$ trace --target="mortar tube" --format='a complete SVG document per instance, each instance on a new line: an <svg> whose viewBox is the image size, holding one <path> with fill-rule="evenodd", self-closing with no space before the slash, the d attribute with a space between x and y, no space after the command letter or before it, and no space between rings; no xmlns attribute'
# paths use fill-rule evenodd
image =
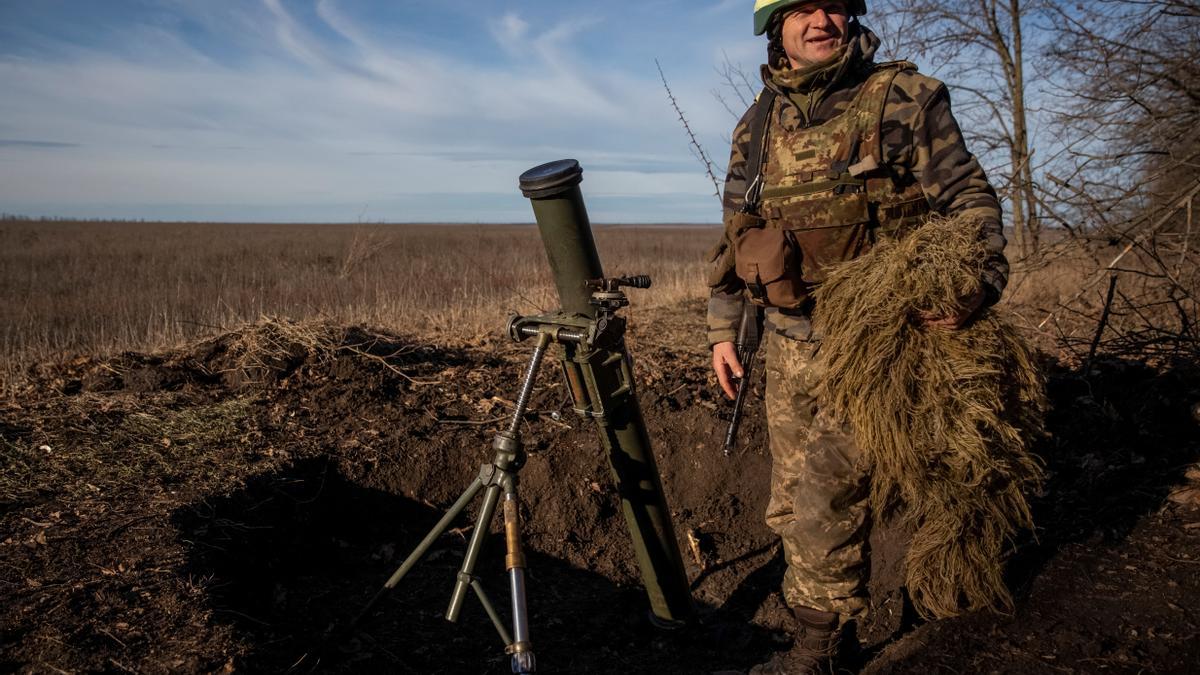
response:
<svg viewBox="0 0 1200 675"><path fill-rule="evenodd" d="M592 291L586 285L587 280L602 278L603 272L579 185L582 180L582 170L576 160L562 160L535 167L521 175L520 184L523 194L530 199L560 299L562 311L595 318L598 309L590 303Z"/></svg>
<svg viewBox="0 0 1200 675"><path fill-rule="evenodd" d="M608 356L595 365L580 365L583 377L596 385L597 406L605 411L606 419L597 419L602 446L608 451L610 464L653 613L664 625L691 619L694 608L670 514L639 405L634 392L629 356L622 343L604 351ZM590 303L591 292L585 281L604 277L579 185L582 180L582 169L576 160L561 160L533 168L520 176L520 189L531 202L564 312L595 318L599 309ZM622 383L630 388L621 393Z"/></svg>

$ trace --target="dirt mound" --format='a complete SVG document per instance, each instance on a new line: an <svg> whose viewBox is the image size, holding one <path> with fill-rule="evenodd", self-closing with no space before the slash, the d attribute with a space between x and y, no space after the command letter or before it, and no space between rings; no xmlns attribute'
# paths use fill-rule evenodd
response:
<svg viewBox="0 0 1200 675"><path fill-rule="evenodd" d="M125 354L37 368L26 390L0 407L0 603L0 668L5 670L282 671L313 652L322 635L357 611L491 456L490 438L507 418L529 347L497 340L454 346L354 327L267 322L185 348L153 355ZM728 406L714 398L700 326L701 307L690 305L631 331L639 393L703 622L695 628L663 634L650 628L628 537L594 429L574 415L555 368L544 368L522 430L531 459L520 475L530 554L529 589L534 643L543 669L561 672L709 672L744 669L787 644L790 624L777 590L783 570L772 536L762 523L769 467L759 395L751 400L741 453L729 460L719 454ZM923 626L858 658L873 672L903 672L937 662L953 669L1021 672L1057 666L1089 673L1097 663L1177 672L1200 657L1196 639L1200 535L1194 510L1165 501L1170 487L1200 455L1187 405L1200 396L1188 373L1156 373L1123 363L1087 379L1062 371L1052 380L1054 438L1042 450L1052 474L1048 490L1037 505L1040 539L1021 544L1010 570L1019 603L1015 619L983 614ZM332 671L508 672L497 636L472 597L457 627L441 620L472 520L464 517L354 635L331 646L322 663ZM501 542L495 529L477 570L506 615ZM861 631L881 641L902 623L903 603L880 590L879 621ZM1063 618L1103 610L1086 623Z"/></svg>

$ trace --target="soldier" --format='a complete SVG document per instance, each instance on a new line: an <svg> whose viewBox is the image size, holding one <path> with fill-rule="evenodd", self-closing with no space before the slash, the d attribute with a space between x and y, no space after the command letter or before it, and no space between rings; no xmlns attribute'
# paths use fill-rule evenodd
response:
<svg viewBox="0 0 1200 675"><path fill-rule="evenodd" d="M782 538L787 565L782 590L798 624L794 647L751 671L761 673L831 672L843 624L865 615L869 518L866 505L870 467L861 466L851 430L833 421L817 404L815 389L821 380L820 337L811 330L812 289L823 280L822 266L860 256L877 238L899 236L929 213L966 214L979 220L990 258L976 293L962 299L960 311L950 316L922 316L929 329L961 328L981 307L997 302L1008 278L999 202L976 158L967 151L944 85L906 62L874 63L880 40L857 20L867 12L865 0L755 0L754 33L768 35L768 62L760 68L765 88L735 128L724 194L724 235L712 253L708 331L715 373L726 396L734 396L732 380L743 375L733 342L744 299L764 306L768 339L766 407L773 465L766 521Z"/></svg>

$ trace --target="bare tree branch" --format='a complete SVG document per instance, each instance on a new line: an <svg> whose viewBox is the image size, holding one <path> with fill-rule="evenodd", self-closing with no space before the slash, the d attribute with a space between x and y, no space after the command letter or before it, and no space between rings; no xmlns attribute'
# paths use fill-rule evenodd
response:
<svg viewBox="0 0 1200 675"><path fill-rule="evenodd" d="M713 185L715 195L719 203L722 203L720 184L715 174L712 162L711 162L690 126L670 87L659 62L656 58L655 63L667 95L673 108L677 114L678 118L689 138L690 146L694 149L697 156L704 166L707 174Z"/></svg>

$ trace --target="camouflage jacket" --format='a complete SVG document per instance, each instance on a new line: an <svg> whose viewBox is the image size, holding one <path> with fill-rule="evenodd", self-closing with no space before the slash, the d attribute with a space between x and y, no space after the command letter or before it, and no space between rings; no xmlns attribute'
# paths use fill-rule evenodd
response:
<svg viewBox="0 0 1200 675"><path fill-rule="evenodd" d="M944 215L971 214L981 221L989 259L982 281L989 305L998 300L1007 282L1008 265L1003 252L1006 243L1003 237L999 202L976 158L968 152L958 125L952 114L946 85L911 69L898 72L885 100L881 130L882 162L893 175L903 176L919 185L933 211ZM742 206L747 188L747 159L750 141L750 123L756 112L756 103L748 109L735 128L724 192L724 216L727 227L710 258L719 266L709 284L713 287L708 308L708 344L734 340L740 317L744 284L731 270L733 249L728 237L730 219ZM763 82L776 91L776 103L768 124L786 131L824 123L847 111L873 70L870 48L855 67L843 69L837 79L805 97L792 96L775 82L770 69L763 65ZM814 338L806 312L788 312L767 308L768 329L801 339Z"/></svg>

